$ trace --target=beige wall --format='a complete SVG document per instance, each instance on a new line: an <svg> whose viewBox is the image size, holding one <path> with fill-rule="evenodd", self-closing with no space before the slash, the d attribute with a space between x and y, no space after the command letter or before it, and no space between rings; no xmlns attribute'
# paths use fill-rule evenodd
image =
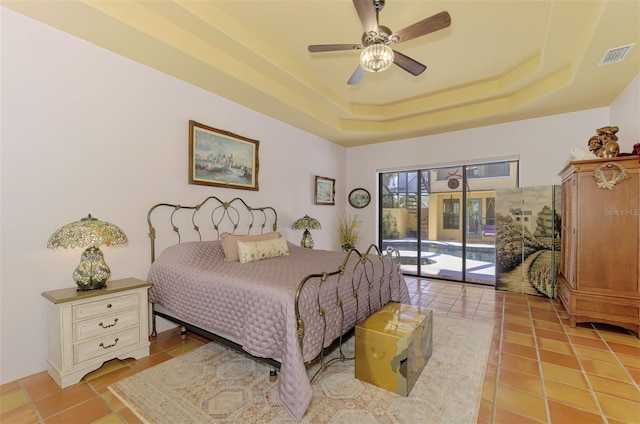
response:
<svg viewBox="0 0 640 424"><path fill-rule="evenodd" d="M614 101L610 106L610 117L611 125L617 125L620 129L617 134L622 147L626 146L628 148L621 151L630 152L633 145L640 142L640 73L636 77Z"/></svg>
<svg viewBox="0 0 640 424"><path fill-rule="evenodd" d="M0 347L1 351L0 376L2 383L46 369L47 346L46 305L42 292L74 285L71 274L79 261L81 250L47 250L48 237L60 226L90 214L120 226L130 239L127 246L102 249L114 279L128 277L146 278L150 257L145 214L151 206L162 201L194 205L210 195L230 199L240 195L251 205L276 207L279 213L280 230L288 240L299 243L302 232L290 229L293 220L307 214L319 219L324 229L312 233L317 248L339 250L336 228L338 211L346 204L345 149L241 106L0 7L2 78L1 196ZM190 119L260 141L259 192L188 185L188 123ZM336 178L336 207L313 205L313 191L315 175Z"/></svg>

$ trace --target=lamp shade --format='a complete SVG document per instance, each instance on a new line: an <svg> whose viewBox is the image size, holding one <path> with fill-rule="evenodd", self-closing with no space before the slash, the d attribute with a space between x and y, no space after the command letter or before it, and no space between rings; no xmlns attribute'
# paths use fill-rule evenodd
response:
<svg viewBox="0 0 640 424"><path fill-rule="evenodd" d="M301 247L310 248L314 248L314 243L310 233L308 229L321 229L321 226L318 220L307 215L295 221L291 228L298 230L304 230L303 236L300 245Z"/></svg>
<svg viewBox="0 0 640 424"><path fill-rule="evenodd" d="M47 248L86 248L81 257L80 263L73 274L74 280L78 286L78 290L89 290L98 289L106 286L106 282L110 276L110 270L105 261L103 254L98 247L102 245L122 245L127 243L127 237L121 229L113 224L96 219L90 215L77 221L66 225L55 231L48 240Z"/></svg>
<svg viewBox="0 0 640 424"><path fill-rule="evenodd" d="M105 245L122 245L127 243L127 238L124 232L118 227L113 224L96 219L89 214L88 216L72 223L66 225L60 228L52 234L47 243L47 248L74 248L78 247L83 248Z"/></svg>
<svg viewBox="0 0 640 424"><path fill-rule="evenodd" d="M321 225L317 219L305 215L304 217L300 218L294 222L292 228L297 230L316 229L321 229Z"/></svg>
<svg viewBox="0 0 640 424"><path fill-rule="evenodd" d="M394 63L394 52L390 47L382 43L376 43L368 46L362 50L360 57L360 64L366 71L375 73L383 71L389 68Z"/></svg>

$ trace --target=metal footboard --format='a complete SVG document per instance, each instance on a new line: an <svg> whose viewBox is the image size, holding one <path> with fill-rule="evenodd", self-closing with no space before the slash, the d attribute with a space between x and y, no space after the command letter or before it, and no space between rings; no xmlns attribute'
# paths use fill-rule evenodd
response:
<svg viewBox="0 0 640 424"><path fill-rule="evenodd" d="M333 360L354 359L345 357L342 347L344 339L350 334L360 318L365 318L390 301L395 288L396 293L400 293L403 280L400 268L400 254L396 249L390 248L383 252L373 244L363 253L356 249L351 249L346 255L342 264L334 271L308 275L299 283L295 298L295 309L298 339L301 351L304 352L305 321L303 317L301 304L303 291L314 285L312 294L315 298L315 310L323 325L322 338L322 346L326 346L327 338L327 308L331 303L338 308L340 329L338 338L329 340L334 342L339 350L338 357ZM320 366L317 372L313 375L312 380L333 361L325 361L325 355L330 349L321 349L320 355L310 362L314 363L319 362ZM335 283L334 296L328 300L321 295L323 287L333 277ZM355 302L355 321L347 322L344 307L346 302ZM382 271L376 278L375 273L374 261L379 261ZM360 314L360 308L367 309ZM364 293L367 299L361 298Z"/></svg>

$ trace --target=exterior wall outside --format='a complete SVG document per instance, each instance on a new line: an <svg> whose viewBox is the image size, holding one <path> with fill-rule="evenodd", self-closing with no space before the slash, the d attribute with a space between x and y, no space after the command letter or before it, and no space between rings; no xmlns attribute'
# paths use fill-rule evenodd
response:
<svg viewBox="0 0 640 424"><path fill-rule="evenodd" d="M456 193L438 193L430 195L429 208L429 222L438 224L429 226L429 240L454 241L462 241L462 217L460 217L459 229L444 229L443 206L444 199L457 199L462 203L462 194L458 192ZM483 215L487 204L487 198L491 197L495 197L495 193L491 191L480 191L473 192L471 198L477 198L482 199L482 207ZM468 238L468 242L474 242L483 241L492 244L494 241L494 237L485 237L481 236L476 238ZM485 217L483 216L482 224L485 224Z"/></svg>
<svg viewBox="0 0 640 424"><path fill-rule="evenodd" d="M444 179L442 174L438 177L439 169L428 169L429 190L428 199L428 207L421 209L422 226L418 225L417 214L410 209L414 206L405 207L403 204L396 208L383 208L382 215L382 239L416 238L418 227L422 231L421 240L462 241L462 219L458 229L445 229L443 216L444 208L443 199L456 199L461 202L462 196L460 191L462 187L451 189L448 185L449 179ZM517 160L509 162L510 172L504 176L498 177L484 177L478 176L467 179L466 186L471 193L470 199L481 199L482 203L481 207L482 225L487 225L485 213L487 206L487 198L495 197L494 191L486 191L488 187L492 190L504 188L512 188L517 186L518 168ZM470 234L470 240L494 243L494 237L485 235L481 231L477 236ZM453 168L443 168L439 170L448 173ZM413 169L412 171L424 171L424 169ZM421 198L416 202L424 203ZM462 172L459 168L457 172Z"/></svg>
<svg viewBox="0 0 640 424"><path fill-rule="evenodd" d="M518 166L517 161L512 161L509 165L510 171L508 177L480 178L468 178L467 180L468 190L473 191L486 189L488 186L492 189L509 188L517 186ZM432 193L445 193L449 194L452 190L448 186L448 180L437 180L437 170L431 170L430 173L431 187Z"/></svg>

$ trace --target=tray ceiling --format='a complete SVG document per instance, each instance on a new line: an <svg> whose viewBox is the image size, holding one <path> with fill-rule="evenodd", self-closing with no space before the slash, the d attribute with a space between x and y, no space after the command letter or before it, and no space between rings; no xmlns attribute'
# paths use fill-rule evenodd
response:
<svg viewBox="0 0 640 424"><path fill-rule="evenodd" d="M451 14L452 26L393 47L427 66L427 70L416 78L396 66L377 74L367 73L360 84L353 86L345 84L358 64L359 51L308 53L308 44L360 43L363 30L351 0L227 1L2 1L4 6L42 22L321 137L347 147L439 133L542 116L608 106L640 71L640 46L633 47L624 61L604 66L597 66L607 49L640 42L640 1L482 1L478 0L438 1L387 0L378 20L394 32L446 9Z"/></svg>

